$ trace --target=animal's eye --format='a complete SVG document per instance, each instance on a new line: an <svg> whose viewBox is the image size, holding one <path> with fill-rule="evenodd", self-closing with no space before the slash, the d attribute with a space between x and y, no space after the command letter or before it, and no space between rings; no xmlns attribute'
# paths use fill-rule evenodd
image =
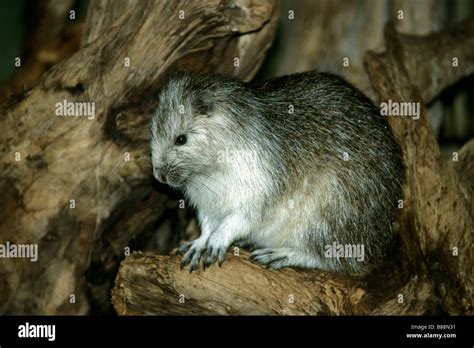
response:
<svg viewBox="0 0 474 348"><path fill-rule="evenodd" d="M186 143L187 139L186 135L182 134L180 135L178 135L175 140L175 144L178 145L182 145Z"/></svg>

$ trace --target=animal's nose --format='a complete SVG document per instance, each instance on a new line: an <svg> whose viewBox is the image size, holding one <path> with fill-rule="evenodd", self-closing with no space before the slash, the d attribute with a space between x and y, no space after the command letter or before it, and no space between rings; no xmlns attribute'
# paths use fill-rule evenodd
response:
<svg viewBox="0 0 474 348"><path fill-rule="evenodd" d="M153 168L153 175L156 179L162 183L166 183L167 182L167 178L166 177L161 170L157 168Z"/></svg>
<svg viewBox="0 0 474 348"><path fill-rule="evenodd" d="M160 181L162 183L166 183L167 181L166 176L163 174L162 174L157 177L158 181Z"/></svg>

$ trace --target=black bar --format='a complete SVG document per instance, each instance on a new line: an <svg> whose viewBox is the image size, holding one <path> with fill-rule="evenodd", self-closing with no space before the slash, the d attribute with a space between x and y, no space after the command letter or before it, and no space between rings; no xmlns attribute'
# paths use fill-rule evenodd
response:
<svg viewBox="0 0 474 348"><path fill-rule="evenodd" d="M0 346L4 348L16 344L52 345L59 344L125 344L133 346L141 344L150 344L159 345L165 343L180 344L220 344L233 342L237 343L270 344L274 343L295 344L309 343L314 344L397 344L424 345L460 345L472 347L474 340L474 317L425 316L421 317L382 317L378 316L364 317L349 316L343 317L269 317L265 316L227 317L220 316L196 317L120 317L64 316L60 317L46 316L2 316L0 320ZM47 338L18 337L20 326L27 323L38 325L55 325L55 340L50 342ZM456 337L440 337L408 338L407 334L431 335L436 334L455 334Z"/></svg>

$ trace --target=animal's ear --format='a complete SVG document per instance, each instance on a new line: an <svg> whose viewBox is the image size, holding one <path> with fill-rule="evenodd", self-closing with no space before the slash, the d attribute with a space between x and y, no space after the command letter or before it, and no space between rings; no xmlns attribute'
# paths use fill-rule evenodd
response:
<svg viewBox="0 0 474 348"><path fill-rule="evenodd" d="M214 105L213 99L211 93L207 90L203 90L201 91L200 91L196 98L194 107L196 108L197 112L201 115L206 115L210 116L210 113L213 111Z"/></svg>

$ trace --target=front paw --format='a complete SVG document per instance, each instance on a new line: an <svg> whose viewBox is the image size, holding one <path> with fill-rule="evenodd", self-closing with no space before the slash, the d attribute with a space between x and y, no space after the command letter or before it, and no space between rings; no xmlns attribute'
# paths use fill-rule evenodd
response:
<svg viewBox="0 0 474 348"><path fill-rule="evenodd" d="M225 260L225 256L229 246L227 243L223 243L222 239L211 235L208 241L207 245L207 249L203 258L203 262L202 266L204 270L217 262L218 262L219 268Z"/></svg>
<svg viewBox="0 0 474 348"><path fill-rule="evenodd" d="M198 268L200 258L206 250L206 241L199 238L195 240L184 244L178 248L178 252L184 253L183 259L180 264L180 270L189 265L189 272L191 272Z"/></svg>

